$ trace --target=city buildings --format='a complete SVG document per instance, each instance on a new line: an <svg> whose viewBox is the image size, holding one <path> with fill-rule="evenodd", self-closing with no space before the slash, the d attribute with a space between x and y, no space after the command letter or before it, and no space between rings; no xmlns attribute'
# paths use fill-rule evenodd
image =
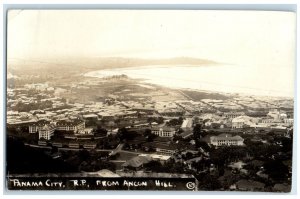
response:
<svg viewBox="0 0 300 199"><path fill-rule="evenodd" d="M233 119L232 120L232 128L242 128L251 126L257 123L258 123L259 119L258 118L254 118L247 116L240 116L238 117L237 117Z"/></svg>
<svg viewBox="0 0 300 199"><path fill-rule="evenodd" d="M245 115L245 113L243 112L226 112L226 114L225 112L223 116L228 119L232 119L237 117Z"/></svg>
<svg viewBox="0 0 300 199"><path fill-rule="evenodd" d="M193 126L193 118L188 118L184 120L181 126L181 129L184 130L190 130Z"/></svg>
<svg viewBox="0 0 300 199"><path fill-rule="evenodd" d="M167 155L172 155L176 153L179 149L178 146L177 146L174 144L158 143L154 143L154 146L153 146L158 154Z"/></svg>
<svg viewBox="0 0 300 199"><path fill-rule="evenodd" d="M230 134L221 134L217 136L211 136L210 139L210 144L214 145L215 146L240 146L244 145L244 139L242 137L238 136L233 136Z"/></svg>
<svg viewBox="0 0 300 199"><path fill-rule="evenodd" d="M174 136L176 132L175 128L167 127L158 128L160 127L153 127L152 129L151 127L151 132L156 135L160 137L172 137Z"/></svg>
<svg viewBox="0 0 300 199"><path fill-rule="evenodd" d="M80 120L74 120L72 121L58 121L56 124L56 129L62 131L74 131L72 132L76 133L80 130L84 129L85 127L85 122Z"/></svg>
<svg viewBox="0 0 300 199"><path fill-rule="evenodd" d="M232 121L232 128L243 128L246 122L244 118L234 118Z"/></svg>
<svg viewBox="0 0 300 199"><path fill-rule="evenodd" d="M40 128L39 129L38 131L39 135L39 139L43 139L50 140L51 138L54 134L55 129L55 125L53 124L47 124L45 125Z"/></svg>
<svg viewBox="0 0 300 199"><path fill-rule="evenodd" d="M46 125L50 124L50 122L43 120L44 121L40 121L29 124L28 129L29 127L29 133L38 133L40 129L41 129Z"/></svg>
<svg viewBox="0 0 300 199"><path fill-rule="evenodd" d="M153 159L149 156L137 156L127 161L122 165L123 169L130 168L134 168L136 170L140 169L144 166L143 165L151 161Z"/></svg>
<svg viewBox="0 0 300 199"><path fill-rule="evenodd" d="M23 88L17 89L10 89L8 98L7 127L10 136L20 136L29 147L36 145L39 150L47 150L51 147L73 152L63 161L69 161L73 164L86 165L92 168L98 168L98 164L108 165L116 171L121 171L128 175L132 173L147 174L151 166L147 165L150 161L154 161L167 171L174 165L171 172L196 172L219 177L217 170L215 159L215 154L228 158L225 153L234 153L241 148L241 157L229 156L228 162L224 164L225 172L231 175L241 175L239 179L232 184L231 188L235 190L265 190L260 184L244 181L237 182L251 172L255 173L267 162L260 159L261 155L253 157L262 161L250 171L241 174L235 172L231 162L239 161L251 165L249 154L248 150L256 154L255 147L261 147L268 150L268 146L281 146L267 158L275 159L280 155L276 153L283 149L289 150L286 145L293 138L293 110L286 108L281 108L285 101L280 101L276 103L272 100L262 102L254 97L250 99L242 97L238 100L231 98L220 100L207 99L201 100L177 100L170 103L167 98L146 101L142 100L138 94L134 94L134 98L127 99L116 96L113 100L107 100L106 96L102 100L86 103L52 96L47 89L37 88ZM91 154L92 161L87 160L83 162L78 159L78 155L83 149ZM193 128L196 124L201 124L201 131L198 138L193 136ZM282 153L279 157L289 161L288 153ZM40 92L39 98L34 94L27 94L34 89ZM119 133L122 128L126 128L125 134ZM244 142L247 138L247 147L233 147L236 146L245 146ZM284 188L277 185L275 190L280 190ZM150 129L152 134L146 133L146 129ZM112 156L108 156L109 152L114 152ZM226 179L225 175L221 177ZM238 169L240 173L242 169Z"/></svg>

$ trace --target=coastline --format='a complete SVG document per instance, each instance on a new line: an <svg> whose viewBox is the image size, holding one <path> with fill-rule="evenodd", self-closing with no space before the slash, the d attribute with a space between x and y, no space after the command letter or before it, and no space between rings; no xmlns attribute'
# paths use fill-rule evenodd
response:
<svg viewBox="0 0 300 199"><path fill-rule="evenodd" d="M206 66L182 65L175 65L171 66L161 65L147 65L149 66L106 69L96 70L80 74L85 77L102 78L109 76L120 75L124 74L125 75L132 79L141 81L143 83L166 87L171 89L188 90L201 92L220 93L224 95L237 95L235 94L243 95L266 96L289 98L293 98L290 93L282 90L266 89L259 84L255 87L247 82L247 84L243 81L243 77L239 76L231 76L231 71L239 69L243 73L249 77L245 77L249 79L256 77L245 68L238 68L238 66L230 65L210 65ZM220 67L222 67L222 73L220 73Z"/></svg>

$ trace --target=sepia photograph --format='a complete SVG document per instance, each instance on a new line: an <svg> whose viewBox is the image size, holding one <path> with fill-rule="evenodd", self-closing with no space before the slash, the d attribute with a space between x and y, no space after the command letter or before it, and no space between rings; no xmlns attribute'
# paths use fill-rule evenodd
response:
<svg viewBox="0 0 300 199"><path fill-rule="evenodd" d="M6 187L9 191L36 190L184 191L260 192L290 193L292 187L294 112L294 103L296 71L296 13L286 11L208 10L76 9L9 9L7 13L6 54L6 72L5 165Z"/></svg>

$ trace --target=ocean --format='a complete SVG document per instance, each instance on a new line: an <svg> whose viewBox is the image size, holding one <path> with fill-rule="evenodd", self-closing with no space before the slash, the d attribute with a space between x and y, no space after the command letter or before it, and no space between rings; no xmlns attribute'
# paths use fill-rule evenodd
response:
<svg viewBox="0 0 300 199"><path fill-rule="evenodd" d="M255 70L251 67L232 65L215 65L199 66L177 65L173 66L159 65L154 65L152 66L145 66L126 68L105 69L101 70L93 71L83 74L87 77L97 77L101 78L114 75L119 75L124 74L131 78L143 79L143 82L174 88L199 90L203 90L226 93L239 93L253 95L293 97L293 84L290 84L291 81L286 81L285 77L289 77L289 74L283 74L282 70L274 71Z"/></svg>

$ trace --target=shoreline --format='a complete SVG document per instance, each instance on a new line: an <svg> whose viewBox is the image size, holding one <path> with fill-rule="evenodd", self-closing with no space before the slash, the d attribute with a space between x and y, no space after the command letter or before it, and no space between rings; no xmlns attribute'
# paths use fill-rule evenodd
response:
<svg viewBox="0 0 300 199"><path fill-rule="evenodd" d="M164 87L171 89L184 90L200 92L215 93L219 93L223 95L239 95L246 96L269 97L276 98L293 99L293 96L286 94L279 94L278 95L279 91L270 90L258 88L256 89L241 85L237 86L232 85L228 85L220 83L215 83L203 81L199 81L183 76L187 79L181 78L177 78L176 74L174 75L176 78L170 77L170 74L173 72L183 71L182 68L187 67L191 68L191 75L195 75L192 72L200 68L200 70L212 70L211 66L177 65L173 66L159 65L151 65L153 66L137 67L126 67L122 68L108 69L96 70L85 73L81 73L81 76L88 78L99 78L99 79L115 75L120 75L125 74L129 79L137 80L143 84L147 84ZM230 65L229 68L226 64L225 66L231 70L235 66ZM165 77L163 72L169 72ZM157 68L158 70L157 74L154 73ZM219 67L222 65L214 65ZM201 76L202 74L198 75Z"/></svg>

